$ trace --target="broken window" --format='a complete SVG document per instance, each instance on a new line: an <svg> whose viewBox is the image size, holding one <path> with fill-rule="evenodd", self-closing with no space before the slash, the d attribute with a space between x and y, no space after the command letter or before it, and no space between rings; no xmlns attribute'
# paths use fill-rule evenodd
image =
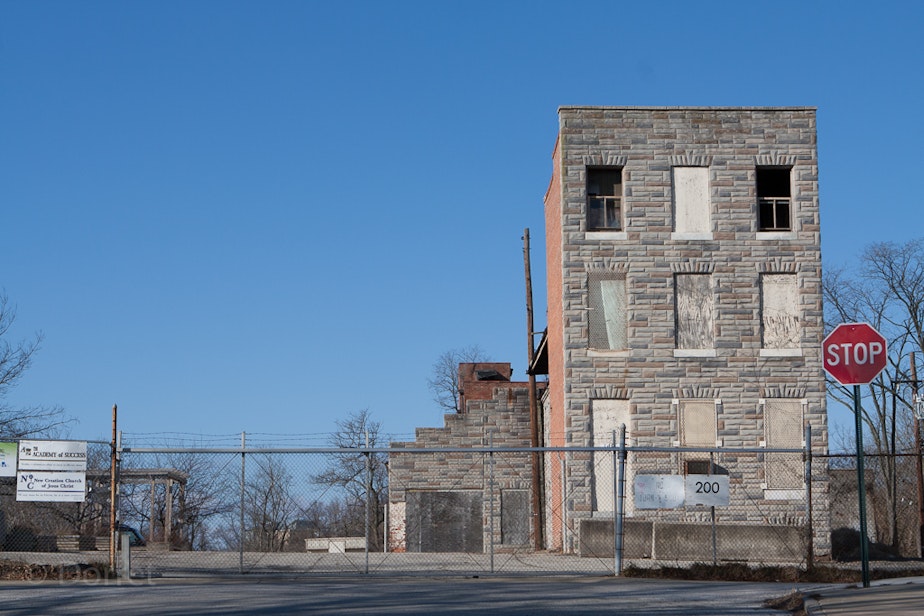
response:
<svg viewBox="0 0 924 616"><path fill-rule="evenodd" d="M621 231L623 227L622 218L622 169L605 168L599 169L588 168L586 188L587 198L587 231Z"/></svg>
<svg viewBox="0 0 924 616"><path fill-rule="evenodd" d="M709 179L709 167L675 167L672 169L674 220L674 231L678 233L693 234L707 234L712 233Z"/></svg>
<svg viewBox="0 0 924 616"><path fill-rule="evenodd" d="M781 448L788 449L803 448L803 409L802 400L771 398L764 401L764 420L765 442L768 449ZM766 484L768 489L798 489L802 487L804 470L801 453L767 453L765 461Z"/></svg>
<svg viewBox="0 0 924 616"><path fill-rule="evenodd" d="M800 348L801 331L800 333L797 280L795 274L762 274L761 279L761 297L762 347L768 349L793 349Z"/></svg>
<svg viewBox="0 0 924 616"><path fill-rule="evenodd" d="M590 349L613 350L627 349L626 279L607 272L591 272L588 277L589 309L588 314L588 344Z"/></svg>
<svg viewBox="0 0 924 616"><path fill-rule="evenodd" d="M678 349L714 349L714 303L711 274L676 274L675 279L675 311L676 345Z"/></svg>
<svg viewBox="0 0 924 616"><path fill-rule="evenodd" d="M758 168L756 174L757 183L759 231L788 231L792 230L791 221L791 197L790 168Z"/></svg>

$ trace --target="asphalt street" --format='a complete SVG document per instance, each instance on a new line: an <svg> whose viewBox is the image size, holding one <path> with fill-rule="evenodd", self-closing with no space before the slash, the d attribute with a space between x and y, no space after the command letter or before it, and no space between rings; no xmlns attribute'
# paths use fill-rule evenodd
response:
<svg viewBox="0 0 924 616"><path fill-rule="evenodd" d="M764 599L785 595L793 589L792 584L764 584L618 579L610 577L590 578L534 578L336 579L314 577L295 579L202 579L183 581L156 581L64 583L56 582L0 583L0 615L95 616L134 614L156 615L200 615L207 614L242 615L324 614L353 615L511 614L536 616L568 614L597 615L656 615L725 616L749 614L783 614L761 607Z"/></svg>

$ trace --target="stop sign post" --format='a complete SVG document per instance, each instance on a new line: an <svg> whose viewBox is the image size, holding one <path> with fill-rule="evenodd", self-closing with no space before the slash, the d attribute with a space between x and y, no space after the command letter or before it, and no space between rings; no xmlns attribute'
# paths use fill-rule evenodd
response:
<svg viewBox="0 0 924 616"><path fill-rule="evenodd" d="M866 510L860 386L872 382L886 366L887 358L886 354L887 344L885 338L868 323L845 323L837 326L822 342L824 369L836 380L843 385L853 385L853 394L856 434L860 532L860 546L863 588L869 587L870 581Z"/></svg>

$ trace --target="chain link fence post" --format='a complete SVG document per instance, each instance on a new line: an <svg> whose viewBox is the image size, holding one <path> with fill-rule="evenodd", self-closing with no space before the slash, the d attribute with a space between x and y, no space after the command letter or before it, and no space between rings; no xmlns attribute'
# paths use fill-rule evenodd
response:
<svg viewBox="0 0 924 616"><path fill-rule="evenodd" d="M810 424L806 424L804 431L804 449L805 473L805 528L806 550L806 567L807 571L812 571L814 564L814 547L812 497L812 460L811 437L811 428Z"/></svg>
<svg viewBox="0 0 924 616"><path fill-rule="evenodd" d="M717 535L716 512L715 504L710 506L712 551L713 567L717 566ZM708 475L711 476L715 473L714 451L709 451L709 460Z"/></svg>
<svg viewBox="0 0 924 616"><path fill-rule="evenodd" d="M627 457L626 446L626 425L621 423L619 433L618 468L614 474L616 500L614 508L614 576L621 576L623 565L624 535L625 480L625 470ZM614 466L617 462L616 454L614 450ZM614 433L614 446L615 444L615 431Z"/></svg>
<svg viewBox="0 0 924 616"><path fill-rule="evenodd" d="M246 443L246 432L241 432L241 467L240 490L239 534L239 573L244 575L244 561L245 525L245 501L246 479L245 453Z"/></svg>
<svg viewBox="0 0 924 616"><path fill-rule="evenodd" d="M492 429L489 433L489 531L490 573L494 574L494 532L495 528L494 523L495 511L494 476L494 432Z"/></svg>
<svg viewBox="0 0 924 616"><path fill-rule="evenodd" d="M371 523L370 519L371 513L372 483L372 472L371 455L369 451L364 451L366 476L365 487L365 557L364 574L368 575L369 571L369 561L370 543L371 539L370 532ZM367 429L365 433L365 447L369 448L369 433Z"/></svg>

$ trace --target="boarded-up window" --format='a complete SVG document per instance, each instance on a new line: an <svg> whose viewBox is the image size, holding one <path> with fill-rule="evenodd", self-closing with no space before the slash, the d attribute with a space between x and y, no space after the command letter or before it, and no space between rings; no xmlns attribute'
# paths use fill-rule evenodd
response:
<svg viewBox="0 0 924 616"><path fill-rule="evenodd" d="M501 490L501 542L506 545L525 545L529 543L530 525L530 490L514 489Z"/></svg>
<svg viewBox="0 0 924 616"><path fill-rule="evenodd" d="M479 553L483 552L483 496L481 491L411 491L407 492L406 511L407 552L468 552Z"/></svg>
<svg viewBox="0 0 924 616"><path fill-rule="evenodd" d="M764 404L764 424L766 445L768 449L779 448L801 448L803 437L803 422L802 401L797 399L767 399ZM798 453L767 453L766 458L767 489L797 489L803 486L803 466L802 455Z"/></svg>
<svg viewBox="0 0 924 616"><path fill-rule="evenodd" d="M680 402L679 410L680 436L680 444L684 447L705 447L714 448L717 440L716 417L716 409L714 400L685 400Z"/></svg>
<svg viewBox="0 0 924 616"><path fill-rule="evenodd" d="M708 234L712 232L709 179L709 169L705 167L673 167L674 231L680 233Z"/></svg>
<svg viewBox="0 0 924 616"><path fill-rule="evenodd" d="M592 400L592 416L593 446L598 447L612 446L613 442L614 432L618 443L620 426L626 424L628 440L629 404L628 400ZM594 452L593 490L594 494L594 511L613 511L615 502L613 489L614 473L613 455L607 452Z"/></svg>
<svg viewBox="0 0 924 616"><path fill-rule="evenodd" d="M715 402L711 400L680 400L678 408L678 419L679 443L681 447L692 447L715 448L717 443L717 419ZM711 467L710 454L706 452L686 452L681 455L682 465L686 474L711 474Z"/></svg>
<svg viewBox="0 0 924 616"><path fill-rule="evenodd" d="M593 272L588 277L589 311L589 347L593 349L627 349L627 341L626 280L609 273Z"/></svg>
<svg viewBox="0 0 924 616"><path fill-rule="evenodd" d="M763 274L761 278L762 343L764 348L771 349L788 349L799 348L801 335L799 320L797 279L795 274Z"/></svg>
<svg viewBox="0 0 924 616"><path fill-rule="evenodd" d="M678 349L714 349L714 301L711 274L676 274L675 279L675 294L676 344Z"/></svg>

